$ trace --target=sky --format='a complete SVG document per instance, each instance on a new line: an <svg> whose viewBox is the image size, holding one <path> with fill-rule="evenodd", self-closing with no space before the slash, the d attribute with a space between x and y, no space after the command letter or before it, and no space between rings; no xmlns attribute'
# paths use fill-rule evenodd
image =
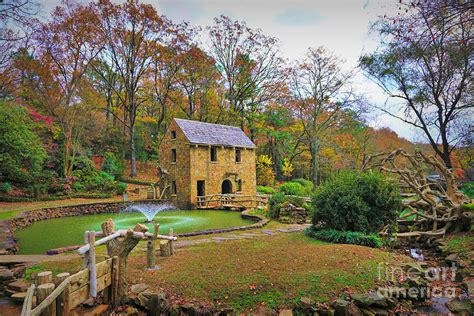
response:
<svg viewBox="0 0 474 316"><path fill-rule="evenodd" d="M257 1L245 0L143 0L143 2L153 4L159 13L166 16L176 22L187 21L194 25L205 27L213 24L213 18L223 14L235 20L245 21L250 28L261 28L265 34L276 37L280 40L280 46L283 57L292 60L302 58L309 47L316 47L323 46L332 51L345 61L345 68L351 69L357 66L359 56L365 53L369 53L377 48L378 42L378 34L369 31L371 25L379 16L396 14L398 1L392 0L264 0ZM411 127L397 119L391 117L372 107L374 112L367 118L370 125L374 127L389 127L400 135L413 141L422 141L420 134ZM370 104L383 107L387 98L379 87L359 72L354 78L354 83L357 90L365 95ZM45 14L61 2L59 0L44 0L42 3Z"/></svg>

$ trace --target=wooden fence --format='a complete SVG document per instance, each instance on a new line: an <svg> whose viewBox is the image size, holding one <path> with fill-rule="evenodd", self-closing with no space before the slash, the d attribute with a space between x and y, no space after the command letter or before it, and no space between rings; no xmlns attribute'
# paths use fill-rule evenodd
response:
<svg viewBox="0 0 474 316"><path fill-rule="evenodd" d="M27 292L23 306L21 316L34 316L43 315L51 316L56 315L58 316L69 315L71 310L89 299L93 285L90 281L90 269L87 268L72 275L68 273L62 273L53 278L52 273L49 271L39 273L35 284L31 285ZM104 302L114 304L118 299L117 289L118 285L118 261L117 257L113 257L94 265L96 277L96 293L103 292Z"/></svg>
<svg viewBox="0 0 474 316"><path fill-rule="evenodd" d="M223 208L249 208L262 207L266 206L269 198L265 195L251 195L229 194L214 194L216 195L197 196L197 208L200 209Z"/></svg>

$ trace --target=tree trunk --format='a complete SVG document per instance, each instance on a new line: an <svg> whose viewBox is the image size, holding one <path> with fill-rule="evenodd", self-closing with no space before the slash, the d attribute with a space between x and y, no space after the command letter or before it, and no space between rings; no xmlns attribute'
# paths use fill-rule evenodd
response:
<svg viewBox="0 0 474 316"><path fill-rule="evenodd" d="M318 152L318 144L316 139L312 137L310 146L311 154L311 173L312 181L315 188L318 184L318 164L317 160Z"/></svg>
<svg viewBox="0 0 474 316"><path fill-rule="evenodd" d="M131 123L130 126L130 141L129 139L130 145L130 160L131 166L130 175L133 179L134 176L135 178L137 173L136 168L136 149L134 135L135 137L135 132L134 123Z"/></svg>

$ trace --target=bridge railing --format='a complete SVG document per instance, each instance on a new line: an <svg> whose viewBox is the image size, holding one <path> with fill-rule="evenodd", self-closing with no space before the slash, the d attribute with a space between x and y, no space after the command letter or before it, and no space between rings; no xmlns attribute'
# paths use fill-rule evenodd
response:
<svg viewBox="0 0 474 316"><path fill-rule="evenodd" d="M264 195L252 195L230 194L213 194L215 195L197 196L197 208L205 209L206 208L224 208L229 207L244 208L265 207L268 202L268 196Z"/></svg>

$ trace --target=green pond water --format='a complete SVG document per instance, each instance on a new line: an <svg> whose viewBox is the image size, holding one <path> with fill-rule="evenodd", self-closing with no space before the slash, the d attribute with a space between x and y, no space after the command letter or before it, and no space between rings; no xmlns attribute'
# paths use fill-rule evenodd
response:
<svg viewBox="0 0 474 316"><path fill-rule="evenodd" d="M39 221L24 229L16 232L16 237L19 238L19 254L45 254L48 250L73 245L78 245L83 243L83 236L85 231L91 230L100 231L102 223L110 217L114 220L116 229L125 229L133 227L137 223L143 223L146 219L143 214L136 212L114 214L116 213L68 217ZM169 210L159 212L154 218L155 222L160 224L160 234L167 234L172 227L175 234L185 233L195 231L248 225L252 223L250 220L242 219L239 212L224 211L196 210L189 211L185 210ZM152 232L152 224L146 224L150 229Z"/></svg>

